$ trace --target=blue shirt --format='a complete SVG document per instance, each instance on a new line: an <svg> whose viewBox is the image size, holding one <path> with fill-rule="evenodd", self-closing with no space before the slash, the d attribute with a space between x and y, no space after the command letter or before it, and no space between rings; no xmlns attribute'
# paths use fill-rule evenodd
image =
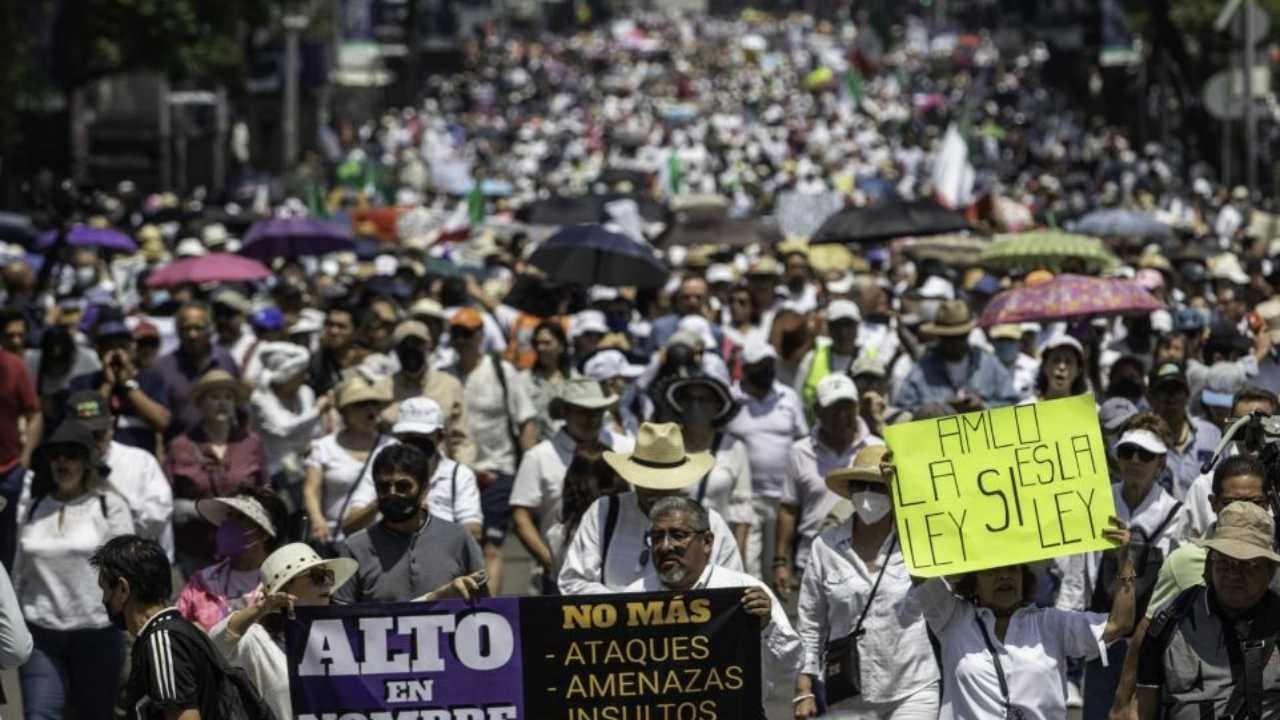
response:
<svg viewBox="0 0 1280 720"><path fill-rule="evenodd" d="M967 360L966 382L962 385L954 385L948 372L946 362L937 346L928 349L898 388L893 398L893 404L914 413L925 405L950 402L963 391L967 395L980 397L988 408L1018 403L1020 399L1014 386L1012 373L992 354L977 348L971 348Z"/></svg>
<svg viewBox="0 0 1280 720"><path fill-rule="evenodd" d="M1221 439L1221 431L1213 424L1199 417L1188 417L1188 425L1190 436L1184 445L1175 444L1166 456L1166 469L1160 480L1174 497L1180 500L1184 499L1191 485L1201 473L1201 465L1210 458Z"/></svg>
<svg viewBox="0 0 1280 720"><path fill-rule="evenodd" d="M154 454L156 449L155 431L147 421L139 415L127 391L123 392L117 390L107 399L115 419L114 440L124 445L141 449ZM170 407L169 395L160 376L149 372L138 374L137 381L140 389L148 398L165 407ZM104 381L104 372L100 371L74 377L69 385L69 391L73 393L85 390L99 391Z"/></svg>
<svg viewBox="0 0 1280 720"><path fill-rule="evenodd" d="M201 376L213 369L223 369L238 379L240 372L238 366L228 353L215 347L201 363L192 363L180 349L157 359L153 366L138 378L141 385L145 376L157 376L170 400L169 408L172 414L172 420L166 434L167 438L176 437L199 423L201 419L200 412L188 398Z"/></svg>

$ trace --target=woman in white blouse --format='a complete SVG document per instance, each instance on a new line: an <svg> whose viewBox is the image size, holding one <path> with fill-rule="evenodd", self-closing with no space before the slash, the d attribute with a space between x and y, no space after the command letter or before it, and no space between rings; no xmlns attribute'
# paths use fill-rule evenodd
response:
<svg viewBox="0 0 1280 720"><path fill-rule="evenodd" d="M1108 645L1130 634L1134 623L1136 594L1134 564L1128 553L1129 525L1115 516L1099 535L1116 545L1110 552L1119 564L1108 614L1037 607L1034 603L1036 576L1028 565L996 567L953 578L915 578L907 596L910 606L922 614L940 646L943 692L938 720L1006 720L1059 720L1066 717L1066 666L1069 658L1095 659L1105 652ZM896 476L893 466L884 467L891 486Z"/></svg>
<svg viewBox="0 0 1280 720"><path fill-rule="evenodd" d="M1149 412L1136 415L1127 422L1115 450L1120 479L1111 487L1117 516L1127 523L1135 537L1131 555L1136 559L1136 612L1144 613L1163 561L1177 546L1186 518L1182 505L1157 482L1164 470L1172 433L1163 419ZM1111 606L1110 589L1117 571L1116 563L1100 552L1063 557L1058 563L1063 579L1056 607L1068 610L1088 610L1102 613ZM1083 717L1088 720L1106 717L1110 710L1127 644L1118 643L1109 649L1107 662L1095 661L1086 664L1085 672Z"/></svg>
<svg viewBox="0 0 1280 720"><path fill-rule="evenodd" d="M688 452L710 452L716 460L712 470L697 483L685 489L686 494L704 506L718 512L730 526L741 552L745 552L750 525L754 518L749 461L745 446L739 438L728 433L725 428L741 407L733 400L729 386L713 376L700 373L686 377L676 377L663 381L661 387L655 389L678 416L683 430L685 446Z"/></svg>
<svg viewBox="0 0 1280 720"><path fill-rule="evenodd" d="M124 500L114 493L102 491L92 431L76 421L65 421L40 450L30 488L18 505L19 539L13 574L17 596L34 641L34 652L19 672L26 718L60 720L70 705L81 720L110 720L119 689L119 669L125 660L123 625L115 626L101 602L96 573L88 561L93 552L111 538L133 532L132 516Z"/></svg>
<svg viewBox="0 0 1280 720"><path fill-rule="evenodd" d="M883 446L867 446L856 455L851 468L835 471L825 478L829 490L853 502L856 514L839 526L827 530L815 538L799 593L797 627L804 649L803 665L795 683L795 718L815 718L818 706L815 696L827 668L825 652L828 643L843 639L858 630L856 643L861 657L862 695L829 703L826 719L872 718L933 720L937 716L939 699L938 669L922 615L906 606L911 583L896 536L891 498L880 466L887 449Z"/></svg>
<svg viewBox="0 0 1280 720"><path fill-rule="evenodd" d="M332 395L326 393L317 399L312 388L307 385L310 354L306 348L289 342L267 342L260 345L257 351L263 366L258 385L251 395L252 415L255 427L262 441L269 473L276 488L289 490L294 508L301 507L301 487L304 474L303 462L312 441L322 434L322 419L333 404Z"/></svg>
<svg viewBox="0 0 1280 720"><path fill-rule="evenodd" d="M359 376L353 376L338 386L336 403L343 422L343 428L313 442L306 463L303 499L310 523L310 539L317 542L328 542L340 538L342 521L358 509L352 502L361 481L372 483L370 474L371 459L378 449L391 442L391 438L380 435L377 428L379 414L393 400L390 385L384 382L371 384Z"/></svg>

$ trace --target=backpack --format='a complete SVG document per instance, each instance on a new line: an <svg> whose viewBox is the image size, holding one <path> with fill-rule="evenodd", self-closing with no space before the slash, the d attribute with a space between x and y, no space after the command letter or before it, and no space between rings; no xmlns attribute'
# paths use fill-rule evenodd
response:
<svg viewBox="0 0 1280 720"><path fill-rule="evenodd" d="M243 669L230 666L206 634L194 625L185 621L168 623L166 628L185 636L204 648L221 677L217 691L217 716L213 718L202 718L202 720L279 720L245 673Z"/></svg>
<svg viewBox="0 0 1280 720"><path fill-rule="evenodd" d="M1133 559L1136 577L1135 582L1135 612L1139 617L1143 615L1152 596L1165 555L1155 544L1166 528L1183 508L1183 502L1177 502L1157 527L1149 534L1136 525L1132 527L1133 539L1129 547L1129 553ZM1110 611L1112 603L1111 587L1120 568L1112 553L1104 553L1102 558L1089 607L1090 611L1106 613Z"/></svg>

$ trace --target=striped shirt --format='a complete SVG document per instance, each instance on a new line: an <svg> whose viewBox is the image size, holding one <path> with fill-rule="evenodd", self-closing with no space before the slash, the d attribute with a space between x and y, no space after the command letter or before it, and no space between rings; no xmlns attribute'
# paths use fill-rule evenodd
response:
<svg viewBox="0 0 1280 720"><path fill-rule="evenodd" d="M169 608L153 616L140 630L133 651L127 707L131 709L133 720L154 720L164 717L166 710L197 709L205 719L217 718L217 690L221 676L210 643L199 641L198 636L202 631L185 620L176 608Z"/></svg>

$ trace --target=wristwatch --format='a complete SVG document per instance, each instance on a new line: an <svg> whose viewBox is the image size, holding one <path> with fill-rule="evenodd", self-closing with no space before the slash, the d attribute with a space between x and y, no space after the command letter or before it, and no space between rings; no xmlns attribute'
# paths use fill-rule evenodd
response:
<svg viewBox="0 0 1280 720"><path fill-rule="evenodd" d="M139 383L135 380L131 379L123 383L122 386L127 392L135 390L140 388Z"/></svg>

